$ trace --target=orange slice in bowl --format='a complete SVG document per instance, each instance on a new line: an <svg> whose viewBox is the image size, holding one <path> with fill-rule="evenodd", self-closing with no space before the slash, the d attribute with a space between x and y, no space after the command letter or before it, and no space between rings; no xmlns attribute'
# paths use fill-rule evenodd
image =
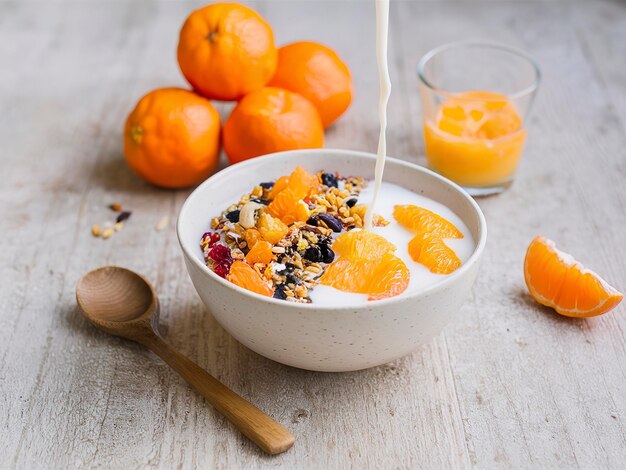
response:
<svg viewBox="0 0 626 470"><path fill-rule="evenodd" d="M413 238L409 243L408 250L413 260L427 267L432 273L439 274L449 274L459 268L462 264L456 253L445 244L441 238L430 233L420 233Z"/></svg>
<svg viewBox="0 0 626 470"><path fill-rule="evenodd" d="M530 244L527 250L524 265L524 275L526 284L532 297L543 305L553 308L560 314L565 316L583 318L596 316L607 312L615 307L621 302L623 295L605 281L597 274L587 269L568 254L557 249L554 242L541 236L536 236Z"/></svg>
<svg viewBox="0 0 626 470"><path fill-rule="evenodd" d="M430 233L441 238L463 238L463 234L450 222L444 218L433 212L424 208L414 205L395 205L393 213L394 218L402 225L411 231L424 232Z"/></svg>
<svg viewBox="0 0 626 470"><path fill-rule="evenodd" d="M226 279L240 287L265 296L272 297L274 292L265 279L261 275L245 262L239 261L235 261L232 265Z"/></svg>
<svg viewBox="0 0 626 470"><path fill-rule="evenodd" d="M289 225L297 221L305 222L309 216L308 206L302 200L311 195L317 192L320 184L317 176L302 167L297 167L286 180L281 177L275 184L275 186L270 193L272 200L267 209L271 215L280 219L285 223ZM280 191L273 191L281 187Z"/></svg>
<svg viewBox="0 0 626 470"><path fill-rule="evenodd" d="M382 237L373 233L364 231L352 231L340 235L333 244L332 248L338 256L338 259L328 266L320 280L321 283L345 292L368 294L370 300L376 300L397 295L403 292L408 286L410 275L408 268L402 260L393 254L395 246Z"/></svg>

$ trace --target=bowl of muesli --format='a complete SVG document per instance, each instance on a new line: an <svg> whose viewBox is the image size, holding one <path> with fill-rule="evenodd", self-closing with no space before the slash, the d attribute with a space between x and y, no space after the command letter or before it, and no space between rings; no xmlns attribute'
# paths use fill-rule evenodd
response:
<svg viewBox="0 0 626 470"><path fill-rule="evenodd" d="M350 371L376 366L406 355L438 334L458 313L475 280L486 241L486 223L479 206L458 185L422 167L387 157L383 183L373 211L369 213L376 155L348 150L318 149L283 152L256 158L228 167L206 180L187 198L179 214L177 232L188 273L202 301L221 325L236 339L259 354L288 365L317 371Z"/></svg>

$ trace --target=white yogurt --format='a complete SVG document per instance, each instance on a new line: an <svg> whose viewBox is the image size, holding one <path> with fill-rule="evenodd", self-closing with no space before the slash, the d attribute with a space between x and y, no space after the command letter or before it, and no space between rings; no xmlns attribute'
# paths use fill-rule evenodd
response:
<svg viewBox="0 0 626 470"><path fill-rule="evenodd" d="M469 259L475 248L475 243L468 228L454 212L444 205L394 184L382 181L375 211L391 223L387 227L373 227L371 231L384 237L396 246L395 255L402 259L409 269L410 273L410 279L408 287L400 296L406 295L426 288L439 282L449 275L431 273L426 267L412 260L408 252L408 243L416 234L402 226L393 218L393 209L395 205L413 204L427 209L439 215L455 225L465 236L461 239L444 239L445 243L453 250L463 263ZM317 285L309 293L313 303L319 305L355 305L367 303L368 295L343 292L330 286ZM361 193L359 197L359 203L366 203L371 200L374 185L370 183Z"/></svg>

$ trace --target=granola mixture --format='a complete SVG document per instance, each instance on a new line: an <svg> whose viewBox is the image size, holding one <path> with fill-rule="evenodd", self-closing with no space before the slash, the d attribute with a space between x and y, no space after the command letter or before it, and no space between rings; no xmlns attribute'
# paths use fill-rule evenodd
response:
<svg viewBox="0 0 626 470"><path fill-rule="evenodd" d="M347 177L322 171L316 175L319 185L312 194L304 198L306 221L296 221L288 225L278 221L286 233L271 245L271 253L267 252L263 262L250 262L250 257L246 260L251 248L263 238L259 238L260 219L271 217L267 214L274 182L261 182L248 193L243 195L238 202L228 207L218 216L211 220L212 231L204 233L200 243L207 266L220 276L230 280L228 274L232 263L238 261L247 262L272 289L274 298L303 303L310 303L309 290L319 283L319 279L328 265L333 262L335 255L331 247L334 236L344 231L362 227L366 206L358 203L358 196L368 182L359 177ZM389 224L381 216L375 219L376 226Z"/></svg>

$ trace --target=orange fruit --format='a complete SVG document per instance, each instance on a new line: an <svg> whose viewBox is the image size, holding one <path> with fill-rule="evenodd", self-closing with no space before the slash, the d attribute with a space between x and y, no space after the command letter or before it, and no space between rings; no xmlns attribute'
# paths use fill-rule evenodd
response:
<svg viewBox="0 0 626 470"><path fill-rule="evenodd" d="M596 316L607 312L617 306L623 300L623 295L605 281L597 274L587 269L568 254L558 250L554 242L541 236L536 236L530 244L526 253L524 265L524 275L526 284L532 297L540 303L554 309L561 315L583 318Z"/></svg>
<svg viewBox="0 0 626 470"><path fill-rule="evenodd" d="M274 256L272 250L272 244L266 241L257 241L251 249L246 256L246 261L250 264L260 263L267 264L271 262Z"/></svg>
<svg viewBox="0 0 626 470"><path fill-rule="evenodd" d="M275 195L272 201L268 206L267 210L271 215L280 219L285 223L289 225L297 221L305 222L310 216L310 211L303 199L318 191L319 185L319 181L316 175L301 167L297 167L289 176L283 189Z"/></svg>
<svg viewBox="0 0 626 470"><path fill-rule="evenodd" d="M288 229L287 225L278 218L274 217L266 212L262 212L259 216L257 223L257 227L263 239L274 245L280 241L287 233Z"/></svg>
<svg viewBox="0 0 626 470"><path fill-rule="evenodd" d="M463 234L451 223L437 214L424 208L414 205L394 205L393 216L399 223L408 229L414 231L430 233L441 238L463 238Z"/></svg>
<svg viewBox="0 0 626 470"><path fill-rule="evenodd" d="M197 91L208 98L222 100L236 100L251 92L259 89L266 85L275 72L277 64L277 54L271 27L257 12L243 5L232 3L214 3L193 11L183 24L180 34L177 53L179 66L184 76Z"/></svg>
<svg viewBox="0 0 626 470"><path fill-rule="evenodd" d="M235 261L231 266L228 274L226 277L227 280L243 288L265 296L272 297L275 292L261 275L245 262L239 261Z"/></svg>
<svg viewBox="0 0 626 470"><path fill-rule="evenodd" d="M219 157L220 118L210 101L189 91L175 88L164 88L155 90L142 97L127 119L124 134L124 153L129 166L138 174L155 185L173 188L189 186L204 180L216 167Z"/></svg>
<svg viewBox="0 0 626 470"><path fill-rule="evenodd" d="M235 163L264 154L288 150L322 147L324 142L323 128L319 114L313 104L300 95L280 88L266 87L245 96L233 110L223 128L224 149L231 163Z"/></svg>
<svg viewBox="0 0 626 470"><path fill-rule="evenodd" d="M408 250L413 260L427 267L432 273L439 274L449 274L459 268L462 264L456 253L445 244L442 239L437 236L427 232L423 232L416 235L408 244Z"/></svg>
<svg viewBox="0 0 626 470"><path fill-rule="evenodd" d="M328 127L347 110L352 100L353 88L350 70L335 51L319 43L302 41L289 44L278 49L278 64L276 72L269 85L283 88L300 94L311 101L319 111L324 127Z"/></svg>
<svg viewBox="0 0 626 470"><path fill-rule="evenodd" d="M341 291L368 294L370 301L398 295L407 288L411 274L404 262L393 254L395 246L382 237L373 233L365 231L352 231L340 235L334 242L332 247L338 257L333 263L329 265L320 279L321 283L335 288Z"/></svg>

